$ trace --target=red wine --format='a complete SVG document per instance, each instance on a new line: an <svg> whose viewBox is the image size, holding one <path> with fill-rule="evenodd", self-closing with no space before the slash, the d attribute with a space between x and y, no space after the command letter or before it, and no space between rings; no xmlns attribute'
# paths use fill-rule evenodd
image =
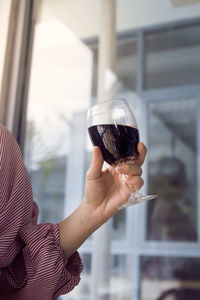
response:
<svg viewBox="0 0 200 300"><path fill-rule="evenodd" d="M137 129L129 126L121 125L108 124L102 125L97 125L89 127L88 131L92 142L94 146L100 147L104 160L111 165L114 166L118 163L134 160L136 155L138 154L137 147L139 140L139 133Z"/></svg>

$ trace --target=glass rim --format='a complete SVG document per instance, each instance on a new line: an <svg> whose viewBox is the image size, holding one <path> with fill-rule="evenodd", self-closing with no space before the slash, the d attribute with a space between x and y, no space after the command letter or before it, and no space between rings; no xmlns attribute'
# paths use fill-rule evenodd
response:
<svg viewBox="0 0 200 300"><path fill-rule="evenodd" d="M116 101L121 101L122 103L126 103L126 105L130 106L127 100L123 98L113 98L109 99L101 101L98 103L94 105L89 108L88 108L87 112L87 116L92 110L94 110L100 106L100 105L110 103Z"/></svg>

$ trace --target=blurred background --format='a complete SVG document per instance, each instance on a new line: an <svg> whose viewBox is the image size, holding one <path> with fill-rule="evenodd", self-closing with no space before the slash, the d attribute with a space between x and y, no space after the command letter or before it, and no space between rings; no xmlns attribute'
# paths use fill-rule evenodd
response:
<svg viewBox="0 0 200 300"><path fill-rule="evenodd" d="M200 0L35 0L0 0L0 121L12 131L21 146L26 164L30 172L35 199L40 207L40 222L50 222L57 223L72 212L82 200L84 189L84 177L90 163L92 147L87 134L86 113L89 106L111 97L126 98L134 110L138 123L141 140L147 145L148 153L143 169L144 182L143 193L159 194L159 198L148 203L138 205L122 210L103 228L101 233L96 233L88 239L80 249L84 267L81 283L69 294L58 298L73 300L200 300L200 209L199 205L200 191Z"/></svg>

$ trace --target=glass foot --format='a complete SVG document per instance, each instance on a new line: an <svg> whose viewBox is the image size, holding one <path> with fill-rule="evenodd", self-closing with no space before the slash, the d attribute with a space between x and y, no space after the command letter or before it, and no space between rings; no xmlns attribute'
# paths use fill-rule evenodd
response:
<svg viewBox="0 0 200 300"><path fill-rule="evenodd" d="M140 193L131 193L128 201L126 201L128 202L118 207L119 210L129 206L145 202L158 197L158 195L146 195L146 196Z"/></svg>

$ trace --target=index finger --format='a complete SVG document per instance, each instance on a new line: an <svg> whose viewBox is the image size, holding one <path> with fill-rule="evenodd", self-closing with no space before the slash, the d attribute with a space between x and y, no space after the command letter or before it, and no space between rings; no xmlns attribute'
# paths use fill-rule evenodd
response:
<svg viewBox="0 0 200 300"><path fill-rule="evenodd" d="M139 142L137 147L138 153L135 163L136 165L141 166L142 166L142 165L144 161L146 156L147 150L146 146L141 142Z"/></svg>

